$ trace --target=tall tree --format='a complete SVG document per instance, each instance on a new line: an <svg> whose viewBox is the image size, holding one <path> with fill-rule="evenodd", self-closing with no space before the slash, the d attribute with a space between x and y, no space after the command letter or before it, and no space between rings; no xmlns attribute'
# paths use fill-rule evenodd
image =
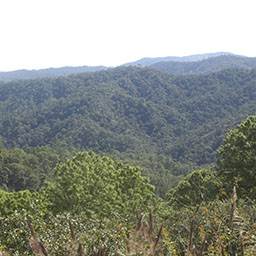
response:
<svg viewBox="0 0 256 256"><path fill-rule="evenodd" d="M225 138L224 143L220 148L218 152L219 153L217 165L219 174L223 179L228 191L232 192L232 187L237 184L238 190L241 196L247 196L255 199L256 191L255 185L256 183L256 116L252 116L250 117L228 133Z"/></svg>
<svg viewBox="0 0 256 256"><path fill-rule="evenodd" d="M105 156L100 156L90 151L85 153L79 153L72 159L60 165L56 168L56 174L52 182L49 183L46 191L52 206L52 211L57 213L65 211L79 214L81 211L89 216L113 217L122 215L123 216L143 212L151 204L154 199L153 187L149 184L147 179L141 175L140 169L128 165Z"/></svg>

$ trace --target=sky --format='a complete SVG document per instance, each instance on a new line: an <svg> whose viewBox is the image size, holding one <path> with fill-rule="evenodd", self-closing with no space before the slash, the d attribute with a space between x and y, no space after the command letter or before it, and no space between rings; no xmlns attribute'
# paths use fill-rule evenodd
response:
<svg viewBox="0 0 256 256"><path fill-rule="evenodd" d="M0 71L6 71L20 69L34 69L65 66L98 65L115 66L145 57L180 56L211 52L225 51L252 57L256 56L256 35L255 31L256 19L256 0L250 0L21 0L0 0Z"/></svg>

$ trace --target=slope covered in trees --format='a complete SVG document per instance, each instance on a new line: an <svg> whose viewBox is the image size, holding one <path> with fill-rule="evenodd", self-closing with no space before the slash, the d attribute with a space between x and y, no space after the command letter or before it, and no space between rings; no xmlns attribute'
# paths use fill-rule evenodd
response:
<svg viewBox="0 0 256 256"><path fill-rule="evenodd" d="M193 166L199 166L214 163L216 149L221 143L225 130L237 123L249 114L255 113L256 108L255 97L256 70L228 70L201 76L174 77L151 69L131 67L122 67L106 71L48 79L26 80L0 84L0 134L6 147L25 147L51 146L62 148L88 149L113 155L123 159L128 160L145 167L154 179L154 183L161 188L165 187L164 182L169 183L172 178L169 173L177 175L187 172Z"/></svg>
<svg viewBox="0 0 256 256"><path fill-rule="evenodd" d="M154 63L149 67L166 72L170 74L177 75L183 75L202 74L206 74L223 70L228 69L256 69L256 58L250 58L241 56L231 55L223 55L212 58L208 58L200 61L188 62L167 61Z"/></svg>

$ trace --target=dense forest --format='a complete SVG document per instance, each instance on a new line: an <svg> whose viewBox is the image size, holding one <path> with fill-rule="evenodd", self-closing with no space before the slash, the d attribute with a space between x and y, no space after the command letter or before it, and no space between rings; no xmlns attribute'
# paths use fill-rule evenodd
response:
<svg viewBox="0 0 256 256"><path fill-rule="evenodd" d="M256 108L255 101L256 97L255 90L256 70L225 70L207 75L181 76L172 76L152 69L135 67L121 67L114 69L93 73L74 75L63 77L16 81L0 84L0 133L2 142L6 148L31 148L49 146L58 150L93 150L100 153L105 153L143 167L160 193L164 194L167 188L178 180L174 177L183 174L198 166L213 164L215 160L215 154L222 141L225 131L233 126L249 115L255 113Z"/></svg>
<svg viewBox="0 0 256 256"><path fill-rule="evenodd" d="M27 255L76 256L86 255L99 256L124 255L171 256L256 255L256 208L255 204L256 164L256 71L253 59L223 54L217 57L194 56L199 61L181 62L160 62L147 67L125 66L92 72L56 75L45 77L0 82L0 255L11 256Z"/></svg>

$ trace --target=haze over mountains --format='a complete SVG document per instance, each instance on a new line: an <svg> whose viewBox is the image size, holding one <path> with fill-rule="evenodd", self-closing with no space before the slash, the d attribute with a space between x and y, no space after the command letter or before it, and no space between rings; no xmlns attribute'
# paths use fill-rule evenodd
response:
<svg viewBox="0 0 256 256"><path fill-rule="evenodd" d="M195 62L173 62L175 61L158 62L149 66L152 68L169 73L169 74L178 75L204 74L220 71L226 69L252 69L256 68L256 58L251 58L233 55L223 55L211 58L210 58Z"/></svg>
<svg viewBox="0 0 256 256"><path fill-rule="evenodd" d="M244 68L248 69L256 67L256 59L240 56L225 52L217 52L219 53L201 54L182 57L167 57L145 58L132 62L123 65L126 66L138 66L149 67L173 74L185 74L183 75L189 74L206 73L231 68ZM105 70L112 67L98 66L79 66L77 67L67 67L53 68L34 70L20 70L5 72L0 72L0 80L5 81L9 81L17 79L32 79L48 77L55 77L81 73L88 72L95 72Z"/></svg>
<svg viewBox="0 0 256 256"><path fill-rule="evenodd" d="M73 74L88 72L94 72L107 69L107 67L101 66L86 66L70 67L66 66L68 67L52 68L43 69L35 70L25 70L27 69L5 72L0 72L0 81L8 81L20 79L32 79L48 77L53 77L64 76L68 75Z"/></svg>
<svg viewBox="0 0 256 256"><path fill-rule="evenodd" d="M201 61L207 59L216 57L220 56L233 55L232 53L224 52L218 52L216 53L196 54L195 55L183 56L182 57L176 56L161 57L149 58L150 57L140 59L136 61L125 64L127 66L132 65L132 66L136 65L143 66L149 66L159 62L194 62Z"/></svg>

